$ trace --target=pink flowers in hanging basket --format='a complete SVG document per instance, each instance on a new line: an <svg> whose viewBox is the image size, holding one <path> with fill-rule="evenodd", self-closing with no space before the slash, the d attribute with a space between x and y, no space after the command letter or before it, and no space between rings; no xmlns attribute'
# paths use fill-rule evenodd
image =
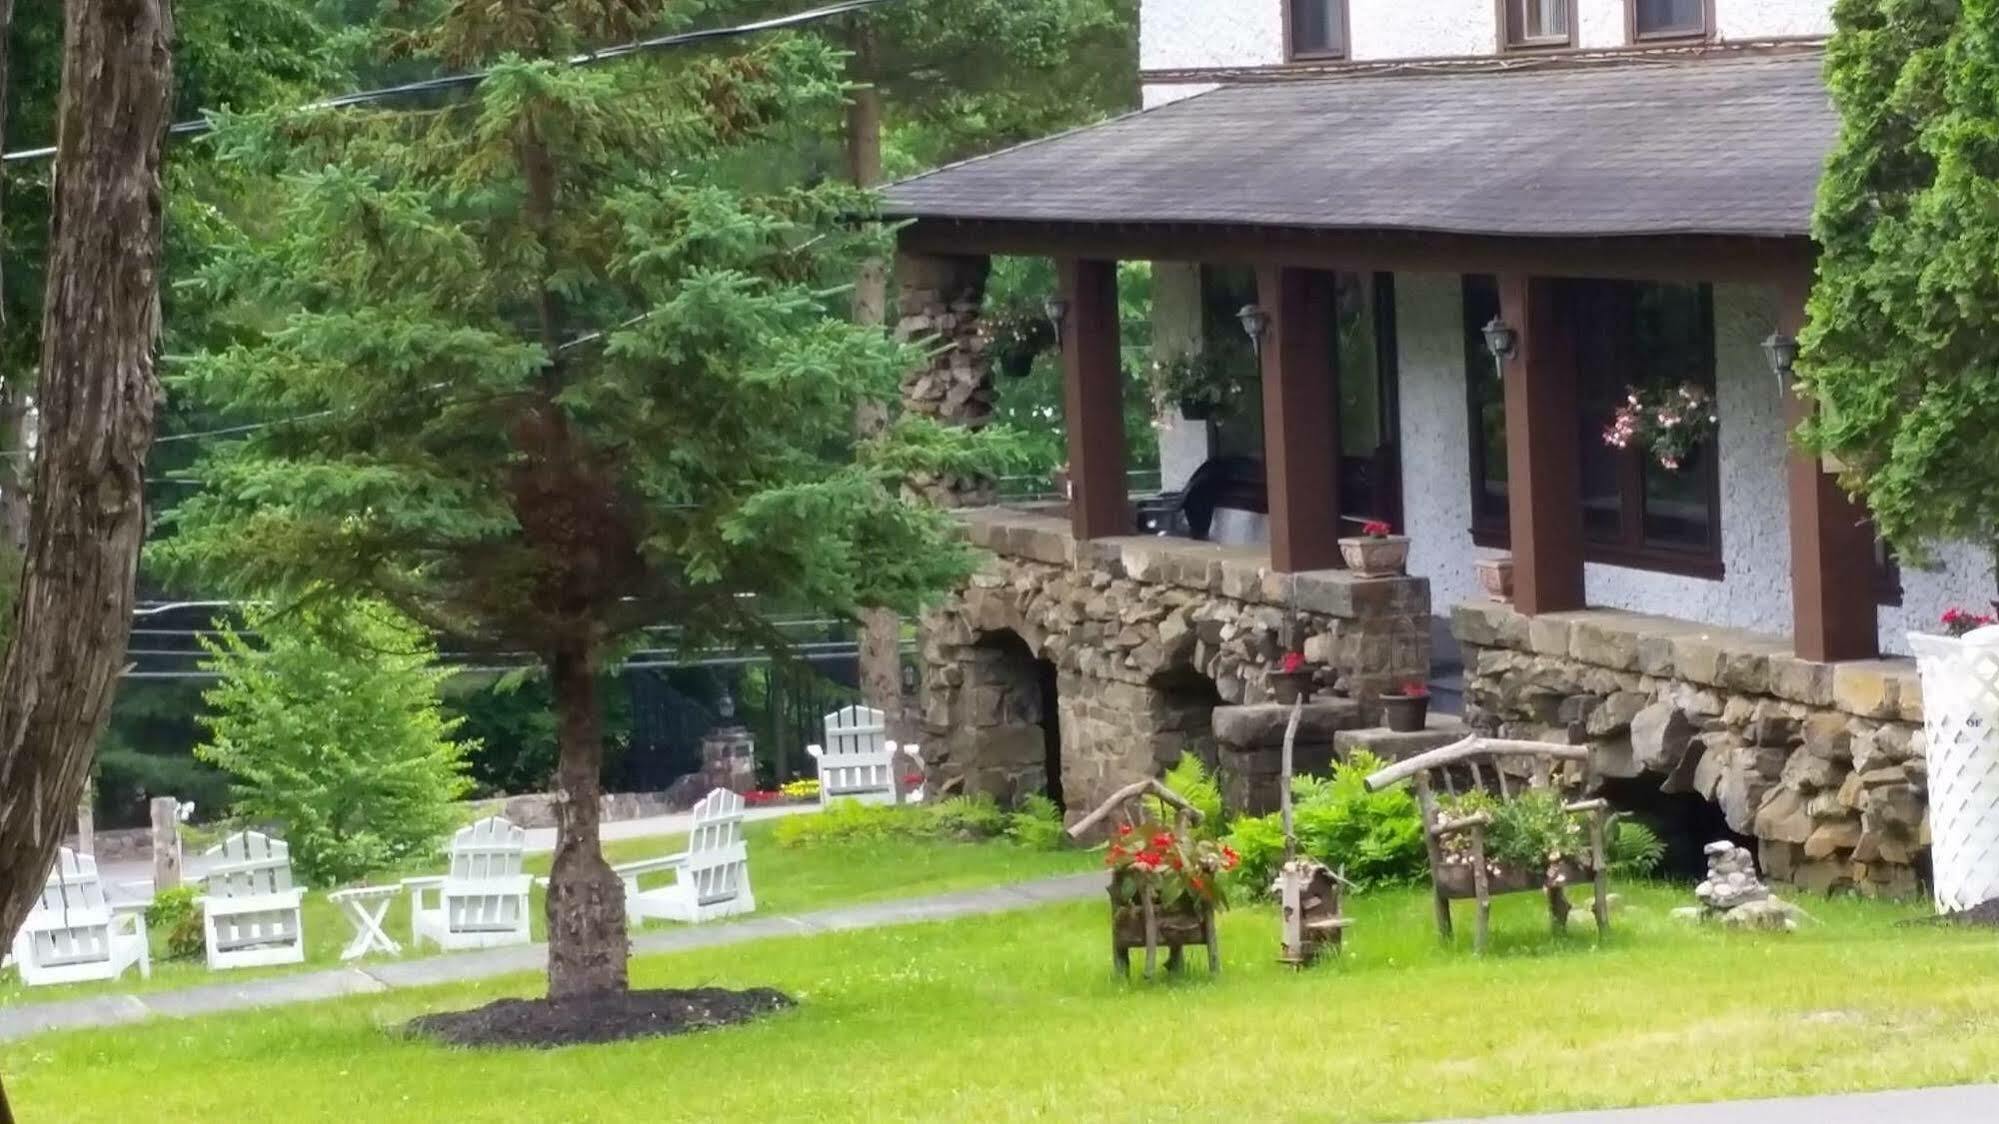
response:
<svg viewBox="0 0 1999 1124"><path fill-rule="evenodd" d="M1683 383L1673 387L1631 390L1624 403L1617 408L1603 434L1604 445L1619 449L1638 447L1648 450L1661 466L1669 471L1681 469L1695 449L1711 440L1718 428L1718 408L1711 392L1694 383Z"/></svg>

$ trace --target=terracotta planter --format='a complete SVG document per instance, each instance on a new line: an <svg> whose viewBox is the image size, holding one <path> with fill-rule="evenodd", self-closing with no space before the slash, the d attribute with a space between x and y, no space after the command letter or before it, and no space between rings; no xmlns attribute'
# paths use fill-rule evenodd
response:
<svg viewBox="0 0 1999 1124"><path fill-rule="evenodd" d="M1338 540L1342 555L1348 569L1362 577L1379 577L1398 576L1404 573L1410 542L1407 536L1390 535L1377 537L1351 537Z"/></svg>
<svg viewBox="0 0 1999 1124"><path fill-rule="evenodd" d="M1310 703L1316 687L1315 674L1312 669L1307 668L1291 672L1273 671L1268 674L1269 685L1276 702L1287 705L1301 701Z"/></svg>
<svg viewBox="0 0 1999 1124"><path fill-rule="evenodd" d="M1381 694L1378 700L1382 708L1384 725L1392 732L1405 733L1419 732L1425 729L1429 702L1428 696L1410 696L1399 694Z"/></svg>
<svg viewBox="0 0 1999 1124"><path fill-rule="evenodd" d="M1481 588L1490 599L1503 603L1511 603L1513 596L1513 560L1509 557L1475 559L1475 571Z"/></svg>

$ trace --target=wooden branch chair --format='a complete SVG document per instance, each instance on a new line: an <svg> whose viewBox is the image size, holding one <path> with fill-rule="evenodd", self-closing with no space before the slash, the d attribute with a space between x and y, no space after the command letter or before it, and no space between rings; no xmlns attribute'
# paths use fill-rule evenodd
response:
<svg viewBox="0 0 1999 1124"><path fill-rule="evenodd" d="M126 968L136 965L142 978L150 976L150 958L142 903L113 907L107 902L94 858L62 846L37 901L12 942L12 959L24 985L36 986L118 978Z"/></svg>
<svg viewBox="0 0 1999 1124"><path fill-rule="evenodd" d="M1602 799L1564 800L1565 812L1585 819L1588 837L1588 863L1570 863L1558 879L1547 869L1496 868L1487 860L1486 833L1493 820L1485 812L1449 819L1439 805L1439 789L1450 796L1478 788L1508 799L1521 789L1552 789L1569 796L1586 789L1589 752L1585 746L1474 737L1390 765L1367 778L1367 789L1376 792L1413 777L1431 870L1437 925L1443 940L1452 937L1451 901L1471 898L1477 905L1474 950L1483 953L1489 941L1491 899L1498 895L1538 890L1546 894L1553 932L1565 933L1570 908L1565 885L1586 878L1593 885L1593 911L1600 939L1609 929L1607 836L1610 823L1609 805ZM1445 862L1445 841L1459 835L1468 841L1469 863Z"/></svg>
<svg viewBox="0 0 1999 1124"><path fill-rule="evenodd" d="M204 878L205 892L201 898L208 966L211 970L303 962L305 955L302 915L303 888L294 887L287 843L254 831L234 833L205 853L210 862Z"/></svg>
<svg viewBox="0 0 1999 1124"><path fill-rule="evenodd" d="M841 798L854 799L866 804L889 804L921 802L922 790L903 794L896 758L900 752L920 762L919 746L899 744L886 738L886 718L881 710L855 704L824 716L825 745L809 744L806 751L814 759L820 783L819 799L822 806Z"/></svg>
<svg viewBox="0 0 1999 1124"><path fill-rule="evenodd" d="M1166 969L1174 973L1183 967L1183 946L1189 943L1206 945L1210 975L1220 973L1219 940L1212 906L1200 906L1197 917L1163 915L1156 895L1149 887L1139 895L1136 909L1121 903L1115 872L1106 888L1112 905L1113 969L1116 977L1129 977L1131 948L1143 947L1145 951L1144 976L1149 980L1156 973L1158 948L1163 943L1169 947ZM1117 811L1139 806L1145 797L1154 797L1173 810L1176 833L1184 840L1203 819L1203 813L1157 779L1146 779L1125 785L1067 831L1072 839L1081 840ZM1132 816L1126 822L1136 823L1140 817Z"/></svg>

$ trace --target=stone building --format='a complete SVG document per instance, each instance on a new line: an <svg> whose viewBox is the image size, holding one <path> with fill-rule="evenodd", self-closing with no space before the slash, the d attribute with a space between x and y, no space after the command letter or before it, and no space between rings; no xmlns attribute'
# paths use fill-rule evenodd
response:
<svg viewBox="0 0 1999 1124"><path fill-rule="evenodd" d="M981 513L971 533L995 552L994 566L930 623L923 706L930 744L949 744L945 777L1007 793L1047 781L1058 741L1063 785L1095 792L1203 739L1202 707L1255 702L1286 622L1314 636L1365 723L1373 689L1421 669L1429 620L1455 617L1474 725L1591 741L1608 776L1700 794L1782 879L1901 893L1919 876L1923 836L1920 704L1904 638L1952 604L1982 605L1996 584L1989 550L1942 543L1928 569L1897 564L1825 468L1786 439L1808 406L1792 392L1787 364L1812 276L1811 204L1838 122L1820 77L1831 0L1144 0L1140 16L1144 111L893 184L885 196L900 231L904 332L954 342L905 387L912 405L946 419L990 409L977 322L985 263L996 254L1055 259L1072 492L1063 535L1047 513ZM1261 457L1269 542L1201 562L1149 563L1182 550L1134 542L1126 481L1115 264L1122 259L1152 263L1155 345L1168 357L1256 331L1240 410L1212 420L1162 416L1166 487L1220 450ZM1683 464L1602 438L1629 388L1654 385L1710 395L1718 423ZM1409 579L1383 595L1341 578L1336 539L1349 518L1384 519L1412 536ZM1504 556L1513 565L1512 607L1480 606L1474 562ZM986 499L962 482L926 482L976 503ZM1292 588L1354 593L1307 605Z"/></svg>

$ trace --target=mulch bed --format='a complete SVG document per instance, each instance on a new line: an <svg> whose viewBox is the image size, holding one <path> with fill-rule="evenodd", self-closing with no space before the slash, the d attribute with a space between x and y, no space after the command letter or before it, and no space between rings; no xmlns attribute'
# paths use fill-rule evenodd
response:
<svg viewBox="0 0 1999 1124"><path fill-rule="evenodd" d="M795 1006L794 999L769 987L738 991L716 988L685 989L643 990L555 1000L502 999L474 1010L426 1015L405 1023L405 1032L459 1046L497 1046L549 1048L675 1035L742 1023Z"/></svg>

